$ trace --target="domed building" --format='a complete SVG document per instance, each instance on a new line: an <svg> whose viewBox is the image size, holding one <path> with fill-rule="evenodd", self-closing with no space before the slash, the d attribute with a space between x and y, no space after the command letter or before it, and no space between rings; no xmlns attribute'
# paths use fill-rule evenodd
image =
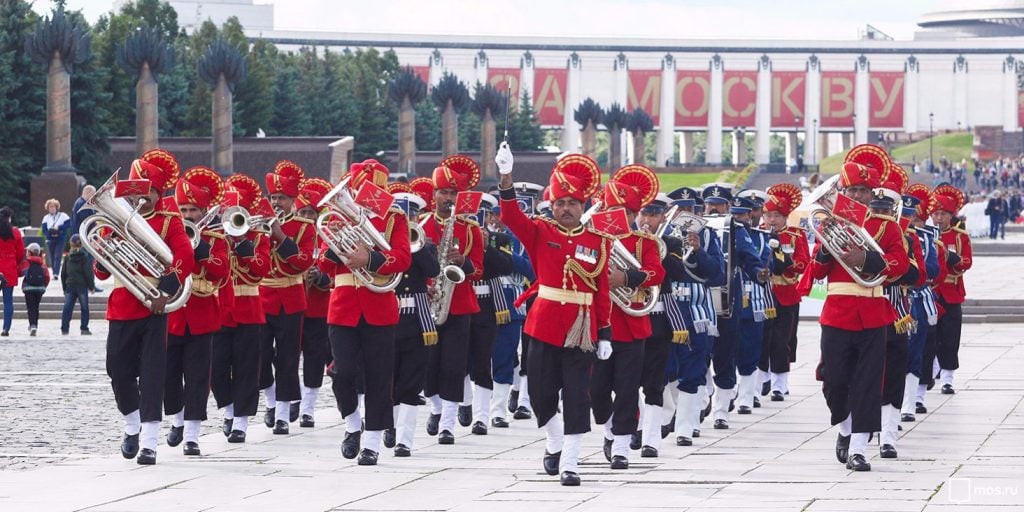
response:
<svg viewBox="0 0 1024 512"><path fill-rule="evenodd" d="M982 38L1005 37L1024 37L1024 0L952 0L939 3L948 9L924 14L917 25L926 30L916 33L916 39Z"/></svg>

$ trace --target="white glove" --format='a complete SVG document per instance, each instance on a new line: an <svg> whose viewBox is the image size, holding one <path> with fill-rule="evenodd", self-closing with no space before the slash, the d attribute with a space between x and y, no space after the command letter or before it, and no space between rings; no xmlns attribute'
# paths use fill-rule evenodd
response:
<svg viewBox="0 0 1024 512"><path fill-rule="evenodd" d="M497 153L495 159L500 174L505 175L510 174L512 171L514 163L514 159L508 145L507 141L503 141L500 145L500 148Z"/></svg>
<svg viewBox="0 0 1024 512"><path fill-rule="evenodd" d="M600 340L597 345L597 358L600 360L605 360L609 359L612 354L613 349L610 341Z"/></svg>

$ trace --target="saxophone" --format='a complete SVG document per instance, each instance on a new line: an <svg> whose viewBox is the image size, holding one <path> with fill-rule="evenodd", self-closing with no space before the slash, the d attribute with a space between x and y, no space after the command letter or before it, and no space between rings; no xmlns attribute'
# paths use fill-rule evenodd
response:
<svg viewBox="0 0 1024 512"><path fill-rule="evenodd" d="M448 317L455 286L463 282L466 278L465 272L458 266L449 261L447 255L450 248L458 248L454 238L454 229L457 219L454 214L454 206L451 202L445 205L452 212L443 229L441 238L437 246L437 250L440 267L440 274L434 278L429 295L429 303L432 316L436 325L441 325L445 323Z"/></svg>

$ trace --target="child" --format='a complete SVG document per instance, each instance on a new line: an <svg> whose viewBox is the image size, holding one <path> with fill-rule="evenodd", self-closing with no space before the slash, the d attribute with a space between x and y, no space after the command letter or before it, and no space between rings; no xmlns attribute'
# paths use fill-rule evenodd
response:
<svg viewBox="0 0 1024 512"><path fill-rule="evenodd" d="M23 274L22 289L28 313L30 336L36 336L41 298L45 292L50 280L50 274L45 262L42 257L42 250L40 244L32 243L26 249L27 254L26 267Z"/></svg>
<svg viewBox="0 0 1024 512"><path fill-rule="evenodd" d="M66 336L69 332L70 324L75 302L79 302L81 309L81 335L91 335L89 328L89 291L95 288L94 274L91 270L90 258L83 248L81 237L75 233L70 239L70 250L64 257L62 266L65 270L60 276L65 298L62 312L61 327L61 333Z"/></svg>

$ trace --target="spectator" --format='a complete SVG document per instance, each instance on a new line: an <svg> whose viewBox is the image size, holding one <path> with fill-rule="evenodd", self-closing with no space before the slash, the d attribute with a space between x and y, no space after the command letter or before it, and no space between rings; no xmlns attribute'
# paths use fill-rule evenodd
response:
<svg viewBox="0 0 1024 512"><path fill-rule="evenodd" d="M42 297L50 281L50 274L42 255L42 249L37 243L32 243L26 248L27 256L22 281L22 289L28 314L30 336L36 336L39 314L39 309Z"/></svg>
<svg viewBox="0 0 1024 512"><path fill-rule="evenodd" d="M1021 213L1024 208L1024 204L1022 204L1022 200L1020 190L1014 191L1009 201L1010 221L1016 222Z"/></svg>
<svg viewBox="0 0 1024 512"><path fill-rule="evenodd" d="M9 336L9 331L12 323L14 311L13 304L13 290L18 281L19 271L25 258L25 248L21 232L11 225L12 211L7 207L2 207L0 211L0 287L2 287L3 301L3 328L0 336Z"/></svg>
<svg viewBox="0 0 1024 512"><path fill-rule="evenodd" d="M1004 224L1008 213L1009 207L1007 201L1001 197L1000 191L996 190L992 194L984 213L989 216L990 222L990 230L989 239L996 239L999 233L1000 227L1003 227L1003 239L1005 239L1005 231Z"/></svg>
<svg viewBox="0 0 1024 512"><path fill-rule="evenodd" d="M66 239L66 235L71 226L71 220L69 216L60 210L60 202L56 199L50 198L45 203L45 208L48 212L41 221L41 229L46 241L47 263L54 269L54 275L60 275L60 263Z"/></svg>
<svg viewBox="0 0 1024 512"><path fill-rule="evenodd" d="M72 221L71 234L78 233L82 222L88 217L95 213L95 210L85 207L85 203L92 198L96 190L93 185L87 185L83 187L80 197L75 202L71 213Z"/></svg>
<svg viewBox="0 0 1024 512"><path fill-rule="evenodd" d="M80 304L81 312L81 335L91 335L89 328L89 291L94 288L94 276L88 253L82 248L82 240L78 234L72 234L70 241L70 249L64 260L64 271L61 275L61 281L65 299L62 312L61 327L61 333L66 336L69 332L71 319L76 301Z"/></svg>

